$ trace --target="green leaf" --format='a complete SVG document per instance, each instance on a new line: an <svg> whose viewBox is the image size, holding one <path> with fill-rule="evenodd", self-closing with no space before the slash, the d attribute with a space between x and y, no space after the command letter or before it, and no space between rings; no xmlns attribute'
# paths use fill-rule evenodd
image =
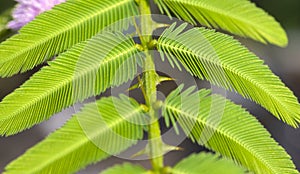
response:
<svg viewBox="0 0 300 174"><path fill-rule="evenodd" d="M60 53L71 47L75 44L88 39L95 35L106 26L121 19L139 14L134 0L77 0L75 1L68 1L54 7L53 10L48 11L40 15L33 21L21 29L18 34L12 37L0 45L0 77L5 77L13 75L19 72L24 72Z"/></svg>
<svg viewBox="0 0 300 174"><path fill-rule="evenodd" d="M210 91L206 90L201 90L192 94L192 88L182 92L182 86L181 86L171 93L166 99L162 109L163 116L172 120L173 124L179 124L185 134L195 142L221 154L227 157L231 158L258 174L281 174L285 173L292 174L297 174L295 167L289 156L281 146L273 139L271 137L267 130L259 123L257 119L242 108L219 95L209 95Z"/></svg>
<svg viewBox="0 0 300 174"><path fill-rule="evenodd" d="M59 112L63 109L77 102L87 98L101 93L110 87L117 86L131 79L133 79L137 71L137 61L141 58L133 40L119 32L113 33L105 32L96 36L92 39L88 41L75 46L67 52L58 57L47 66L43 68L26 82L19 88L4 98L0 105L0 135L11 135L30 127L47 119L53 114Z"/></svg>
<svg viewBox="0 0 300 174"><path fill-rule="evenodd" d="M191 74L203 79L207 79L212 83L230 90L234 90L243 96L256 102L268 110L279 119L294 127L298 127L300 120L300 106L292 91L287 88L276 75L272 73L268 66L264 65L264 62L231 37L224 34L201 28L194 28L182 33L181 34L186 25L182 25L174 30L175 26L173 24L170 28L166 29L159 39L157 43L158 50L162 53L166 53L166 56L171 63L178 60Z"/></svg>
<svg viewBox="0 0 300 174"><path fill-rule="evenodd" d="M287 46L288 40L285 32L280 25L275 19L249 1L245 0L155 0L159 7L162 12L164 11L170 16L169 10L175 14L179 18L189 22L196 25L196 21L205 26L216 28L220 28L241 36L249 37L260 42L265 43L269 42L276 45L281 46Z"/></svg>
<svg viewBox="0 0 300 174"><path fill-rule="evenodd" d="M62 174L73 173L85 167L86 165L97 162L125 150L129 147L135 144L138 140L143 138L143 128L145 115L143 114L142 109L136 101L125 96L121 96L121 99L113 97L103 98L95 103L85 105L81 112L73 116L62 128L51 134L47 138L30 149L24 154L7 166L5 174L17 174L21 173L32 174L47 174L51 173L56 174Z"/></svg>
<svg viewBox="0 0 300 174"><path fill-rule="evenodd" d="M177 164L176 164L172 170L172 174L221 174L219 173L226 174L241 174L246 173L244 169L236 165L231 161L224 158L220 158L220 156L207 153L201 153L199 154L193 154L184 159Z"/></svg>
<svg viewBox="0 0 300 174"><path fill-rule="evenodd" d="M145 174L148 172L142 167L137 165L129 164L131 163L127 163L120 165L116 165L112 167L105 170L106 171L101 172L101 174L122 174L120 173L129 174Z"/></svg>

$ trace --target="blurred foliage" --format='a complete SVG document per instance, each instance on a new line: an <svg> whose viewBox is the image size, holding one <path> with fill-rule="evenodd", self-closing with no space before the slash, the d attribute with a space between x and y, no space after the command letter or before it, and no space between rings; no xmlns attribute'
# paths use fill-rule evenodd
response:
<svg viewBox="0 0 300 174"><path fill-rule="evenodd" d="M12 19L10 14L11 14L12 9L10 8L8 8L8 9L1 13L0 14L0 41L2 41L11 31L6 28L6 24Z"/></svg>
<svg viewBox="0 0 300 174"><path fill-rule="evenodd" d="M265 10L270 14L276 18L282 25L285 28L300 28L300 0L284 0L286 1L278 0L250 0L256 3L257 5Z"/></svg>
<svg viewBox="0 0 300 174"><path fill-rule="evenodd" d="M0 0L0 13L1 13L6 10L6 9L15 6L13 5L17 3L13 0Z"/></svg>
<svg viewBox="0 0 300 174"><path fill-rule="evenodd" d="M12 9L15 4L16 4L15 1L11 0L0 0L0 42L4 40L8 37L12 35L13 33L13 31L6 29L6 23L12 19L10 15Z"/></svg>

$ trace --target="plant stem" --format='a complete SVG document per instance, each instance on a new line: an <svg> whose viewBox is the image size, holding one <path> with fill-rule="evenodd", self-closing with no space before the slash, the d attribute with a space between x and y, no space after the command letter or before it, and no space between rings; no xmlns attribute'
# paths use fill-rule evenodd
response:
<svg viewBox="0 0 300 174"><path fill-rule="evenodd" d="M140 17L141 23L141 33L143 38L142 41L142 45L149 43L151 39L152 30L152 26L154 22L151 18L151 12L149 2L148 0L139 0Z"/></svg>
<svg viewBox="0 0 300 174"><path fill-rule="evenodd" d="M151 40L151 33L153 21L152 22L150 8L148 0L140 0L139 5L141 16L141 28L142 40L141 40L144 51L146 57L143 68L144 72L143 79L143 87L145 91L145 98L146 104L149 109L149 115L151 119L149 127L149 144L150 156L153 169L154 173L160 173L164 166L163 161L163 143L161 138L161 134L160 127L158 120L158 111L154 106L157 101L157 90L156 86L158 82L159 78L157 72L156 74L155 66L152 55L149 52L148 47Z"/></svg>
<svg viewBox="0 0 300 174"><path fill-rule="evenodd" d="M156 84L158 76L155 71L154 67L155 68L152 57L148 52L148 55L146 55L146 58L144 70L144 86L146 93L146 104L149 108L149 115L151 119L150 121L149 130L149 146L151 161L153 168L154 172L159 172L163 167L163 143L161 138L161 134L160 127L158 120L158 112L154 106L157 100L156 95Z"/></svg>

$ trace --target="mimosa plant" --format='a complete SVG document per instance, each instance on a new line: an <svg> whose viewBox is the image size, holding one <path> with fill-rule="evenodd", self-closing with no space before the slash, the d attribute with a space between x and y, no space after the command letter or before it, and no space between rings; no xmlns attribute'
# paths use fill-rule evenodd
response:
<svg viewBox="0 0 300 174"><path fill-rule="evenodd" d="M293 174L298 172L288 154L270 135L257 119L244 109L218 94L212 94L211 90L180 85L162 101L157 99L157 85L163 81L173 79L157 75L153 51L159 52L162 59L170 63L173 68L185 69L194 77L207 80L213 84L230 91L234 91L262 106L279 119L291 126L297 128L300 120L300 106L295 96L268 67L262 60L252 53L231 36L216 31L210 28L220 29L239 36L251 38L262 43L269 43L284 47L288 42L286 33L275 19L248 0L154 0L153 5L159 6L160 12L172 18L177 17L183 21L168 25L156 22L151 17L150 1L143 0L67 0L50 10L42 13L22 28L16 34L0 44L0 77L7 77L30 70L44 62L48 63L20 87L3 99L0 104L0 135L9 136L20 132L46 120L56 113L90 97L98 95L110 88L115 87L135 78L140 80L129 89L141 89L145 103L139 103L135 99L122 94L118 97L102 97L93 103L87 104L58 130L33 147L6 167L4 174L60 174L73 173L89 165L120 153L133 146L144 137L144 132L148 134L148 144L143 152L148 156L153 168L147 169L131 164L118 165L104 171L103 174L124 173L170 173L174 174L223 173ZM167 148L171 147L163 142L160 125L158 119L161 114L168 127L173 126L178 134L184 134L194 142L205 147L216 153L203 153L191 155L174 166L165 166L163 158ZM152 36L153 31L161 27L165 30L159 36ZM114 23L128 18L129 23L125 22ZM11 26L19 27L19 23L10 23ZM144 71L138 76L138 68ZM191 23L194 27L187 27L187 23Z"/></svg>

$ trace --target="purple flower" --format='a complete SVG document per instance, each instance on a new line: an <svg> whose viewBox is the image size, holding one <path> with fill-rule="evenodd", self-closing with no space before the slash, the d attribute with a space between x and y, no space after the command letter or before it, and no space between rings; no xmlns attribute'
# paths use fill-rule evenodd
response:
<svg viewBox="0 0 300 174"><path fill-rule="evenodd" d="M67 0L16 0L19 4L18 3L12 15L13 17L13 21L9 22L7 26L9 28L14 30L18 30L26 24L31 21L38 15L43 12L49 10L56 5L66 1Z"/></svg>

